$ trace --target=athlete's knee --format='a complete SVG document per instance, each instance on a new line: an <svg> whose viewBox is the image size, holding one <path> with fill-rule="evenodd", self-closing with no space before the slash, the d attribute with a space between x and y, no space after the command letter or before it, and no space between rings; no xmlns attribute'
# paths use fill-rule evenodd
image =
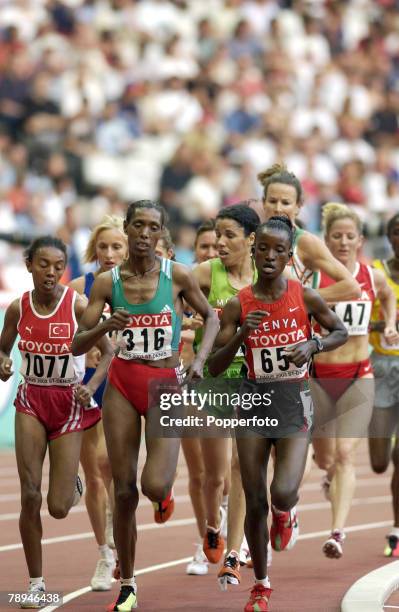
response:
<svg viewBox="0 0 399 612"><path fill-rule="evenodd" d="M271 500L273 506L282 511L287 511L294 507L298 500L298 492L297 488L289 485L288 483L284 484L272 483L270 490Z"/></svg>
<svg viewBox="0 0 399 612"><path fill-rule="evenodd" d="M189 479L189 485L190 489L197 491L202 491L204 487L205 481L205 472L202 470L200 470L193 474L190 474Z"/></svg>
<svg viewBox="0 0 399 612"><path fill-rule="evenodd" d="M62 519L67 516L70 509L71 505L62 500L56 500L48 499L48 509L49 513L53 518L58 519Z"/></svg>
<svg viewBox="0 0 399 612"><path fill-rule="evenodd" d="M41 507L42 501L42 497L40 489L40 486L36 486L32 484L21 484L21 506L24 511L28 511L30 513L34 513L39 512Z"/></svg>
<svg viewBox="0 0 399 612"><path fill-rule="evenodd" d="M223 488L225 479L224 474L220 473L208 473L206 474L205 475L205 486L207 490L215 490Z"/></svg>
<svg viewBox="0 0 399 612"><path fill-rule="evenodd" d="M139 495L137 486L135 482L120 482L114 481L114 496L115 504L119 507L129 506L129 510L133 506L134 510L137 507L139 499Z"/></svg>
<svg viewBox="0 0 399 612"><path fill-rule="evenodd" d="M347 467L353 465L354 461L354 448L350 446L338 446L336 450L335 457L335 463L337 468L342 467Z"/></svg>
<svg viewBox="0 0 399 612"><path fill-rule="evenodd" d="M255 486L252 490L245 491L246 514L251 515L259 513L259 512L267 514L269 509L266 491L263 491L256 487Z"/></svg>
<svg viewBox="0 0 399 612"><path fill-rule="evenodd" d="M330 454L323 454L317 455L319 454L315 453L314 458L316 464L319 469L327 471L330 470L334 463L334 457Z"/></svg>
<svg viewBox="0 0 399 612"><path fill-rule="evenodd" d="M157 477L150 478L146 477L148 478L142 479L142 493L151 500L155 502L165 500L172 486L173 482L167 482Z"/></svg>
<svg viewBox="0 0 399 612"><path fill-rule="evenodd" d="M96 497L105 491L104 483L100 473L92 474L86 476L85 482L86 486L86 494L92 497Z"/></svg>

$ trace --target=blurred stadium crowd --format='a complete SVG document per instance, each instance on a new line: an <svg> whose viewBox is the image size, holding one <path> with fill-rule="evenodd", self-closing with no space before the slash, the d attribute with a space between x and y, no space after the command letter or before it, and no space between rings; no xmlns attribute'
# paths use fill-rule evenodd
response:
<svg viewBox="0 0 399 612"><path fill-rule="evenodd" d="M80 258L90 230L106 213L124 214L127 200L155 197L168 207L178 260L190 261L194 229L203 219L214 216L220 207L261 194L255 174L280 159L301 179L307 199L301 217L310 231L319 231L321 206L329 199L353 203L367 220L369 234L378 235L383 221L399 209L399 3L395 0L2 0L0 4L0 232L33 235L46 232L56 233L71 246L71 275L80 274ZM16 287L21 266L21 249L0 240L0 264L3 287Z"/></svg>

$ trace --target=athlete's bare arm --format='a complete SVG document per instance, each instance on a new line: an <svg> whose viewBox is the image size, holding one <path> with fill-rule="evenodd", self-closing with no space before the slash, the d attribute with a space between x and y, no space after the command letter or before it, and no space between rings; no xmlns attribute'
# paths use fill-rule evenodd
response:
<svg viewBox="0 0 399 612"><path fill-rule="evenodd" d="M102 313L106 302L110 303L112 292L112 279L111 272L104 272L96 278L91 289L89 303L79 323L79 327L72 344L72 352L75 356L87 353L93 346L98 345L105 334L111 331L120 330L124 329L129 319L128 312L121 310L115 311L112 316L104 321L100 322Z"/></svg>
<svg viewBox="0 0 399 612"><path fill-rule="evenodd" d="M330 332L320 340L323 347L323 352L334 350L346 342L348 335L347 331L343 324L335 312L330 309L322 297L314 289L304 288L304 300L308 311L323 328ZM288 360L293 362L296 366L300 367L307 363L318 350L317 343L311 339L290 349L285 349L284 354Z"/></svg>
<svg viewBox="0 0 399 612"><path fill-rule="evenodd" d="M219 328L219 323L218 318L215 312L209 304L201 290L197 281L190 270L185 266L175 264L173 268L173 280L177 285L180 297L197 313L204 319L204 330L201 344L191 368L189 376L202 376L202 368L211 350Z"/></svg>
<svg viewBox="0 0 399 612"><path fill-rule="evenodd" d="M68 286L74 289L77 293L81 295L84 294L85 281L85 277L84 276L80 276L80 277L74 279L68 283Z"/></svg>
<svg viewBox="0 0 399 612"><path fill-rule="evenodd" d="M18 334L17 327L20 316L20 303L19 299L15 299L9 306L6 311L5 316L4 323L0 338L0 378L2 381L6 381L13 375L12 366L12 359L9 357L17 336Z"/></svg>
<svg viewBox="0 0 399 612"><path fill-rule="evenodd" d="M97 344L98 347L101 352L101 357L95 372L88 383L84 385L80 385L77 392L77 400L84 404L89 403L91 398L105 378L113 355L113 350L111 345L106 336L103 336ZM80 321L87 308L87 298L84 296L78 296L75 302L75 313L78 324Z"/></svg>
<svg viewBox="0 0 399 612"><path fill-rule="evenodd" d="M384 318L384 320L381 326L381 331L384 335L388 344L394 344L399 342L399 335L396 328L396 298L394 293L389 286L385 275L381 270L373 269L372 272L378 300L379 299Z"/></svg>
<svg viewBox="0 0 399 612"><path fill-rule="evenodd" d="M335 259L323 241L306 231L300 238L298 244L299 255L302 261L307 268L314 271L322 271L337 282L326 288L318 290L319 294L328 302L335 302L356 299L360 297L361 293L360 287L345 266Z"/></svg>
<svg viewBox="0 0 399 612"><path fill-rule="evenodd" d="M191 271L192 275L196 278L203 294L208 297L210 291L211 285L211 265L209 260L198 265Z"/></svg>

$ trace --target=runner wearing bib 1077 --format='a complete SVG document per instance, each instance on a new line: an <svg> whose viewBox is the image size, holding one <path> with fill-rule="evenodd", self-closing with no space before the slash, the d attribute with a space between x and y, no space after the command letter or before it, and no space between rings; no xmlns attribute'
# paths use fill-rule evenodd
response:
<svg viewBox="0 0 399 612"><path fill-rule="evenodd" d="M111 363L103 404L103 420L115 491L114 536L120 565L121 587L119 597L108 609L128 611L137 606L136 587L133 571L137 535L135 513L138 504L137 471L138 456L141 438L141 416L145 416L146 459L141 476L142 491L156 506L160 522L166 521L173 508L171 489L175 475L180 443L177 438L159 436L160 413L156 401L149 403L150 390L158 382L156 394L168 383L168 389L178 390L180 383L178 376L180 327L184 299L205 321L203 344L187 376L188 381L202 376L203 365L211 348L219 326L216 316L206 301L188 268L155 255L155 250L165 224L165 211L158 203L146 200L129 204L123 228L128 238L129 259L123 264L98 276L93 285L88 306L73 343L74 354L85 353L110 331L117 330L119 351ZM110 304L113 315L105 321L99 322L106 303Z"/></svg>
<svg viewBox="0 0 399 612"><path fill-rule="evenodd" d="M388 343L384 336L386 321L378 299L374 304L372 313L370 341L373 348L371 358L374 370L375 380L375 394L374 409L369 431L369 451L371 464L374 471L378 473L386 472L392 458L394 468L392 476L391 486L394 518L394 523L387 537L387 544L384 552L385 556L399 557L399 384L399 342L393 345ZM393 251L393 256L387 260L375 260L372 265L384 275L388 284L395 295L397 312L396 319L398 325L399 301L399 214L395 214L388 222L387 229L387 236ZM391 436L395 436L393 445Z"/></svg>
<svg viewBox="0 0 399 612"><path fill-rule="evenodd" d="M50 515L59 519L64 518L73 504L79 501L82 491L80 480L77 476L83 431L95 425L100 418L100 412L87 389L80 385L84 372L84 360L73 358L71 347L73 337L86 306L85 301L72 289L58 284L67 263L66 246L58 239L47 236L36 239L28 249L26 255L27 270L32 274L34 289L25 293L8 307L0 340L0 378L5 382L12 374L12 361L9 356L18 333L20 337L18 345L22 358L21 372L24 381L20 384L15 402L15 447L21 490L20 532L30 577L29 594L25 607L40 607L40 595L46 591L42 572L42 553L41 549L42 527L40 515L42 468L48 446L50 470L47 504ZM102 357L99 366L99 375L104 377L113 352L104 338L100 343ZM33 604L36 598L38 605Z"/></svg>
<svg viewBox="0 0 399 612"><path fill-rule="evenodd" d="M237 439L237 445L246 504L245 529L254 569L256 582L244 612L267 611L271 589L267 574L268 508L266 480L268 460L273 445L275 449L274 475L270 488L272 510L271 545L276 550L290 549L294 544L297 536L297 526L292 511L298 499L298 490L306 462L312 418L312 404L308 387L308 362L318 350L332 350L345 342L347 334L343 325L319 295L311 289L303 288L299 282L284 277L283 272L292 254L293 226L288 218L276 216L256 229L255 262L258 274L256 283L240 291L225 307L222 315L221 326L209 364L210 373L215 376L228 367L241 343L245 344L247 379L242 383L239 417L249 419ZM309 315L313 315L330 333L320 342L312 340Z"/></svg>
<svg viewBox="0 0 399 612"><path fill-rule="evenodd" d="M315 432L313 438L316 464L327 472L322 486L331 502L332 512L332 530L330 538L323 544L323 553L330 558L341 558L343 551L344 527L350 509L355 487L355 471L354 462L356 449L361 439L366 436L372 412L374 393L374 384L372 368L369 358L368 335L371 310L374 301L378 298L385 314L386 326L384 330L384 338L388 343L399 339L395 329L396 300L382 273L358 262L357 258L363 242L362 225L358 216L345 205L330 203L323 206L323 224L326 244L333 254L351 273L362 289L362 296L357 301L339 302L332 306L347 329L349 337L345 345L327 354L322 353L316 356L313 365L312 395L316 405ZM320 288L327 287L333 284L332 279L321 273ZM323 331L317 325L314 330L323 336Z"/></svg>

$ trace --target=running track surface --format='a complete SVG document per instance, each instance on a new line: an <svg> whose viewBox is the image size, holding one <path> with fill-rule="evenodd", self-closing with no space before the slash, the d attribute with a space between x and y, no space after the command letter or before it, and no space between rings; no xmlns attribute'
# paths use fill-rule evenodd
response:
<svg viewBox="0 0 399 612"><path fill-rule="evenodd" d="M389 489L390 473L378 476L372 474L369 467L366 444L362 444L357 461L358 483L348 525L354 528L347 536L343 557L340 561L325 559L320 550L330 526L329 505L320 492L321 472L314 466L301 491L299 510L301 536L295 547L289 552L273 553L273 563L269 573L274 591L270 602L272 611L284 612L313 611L322 612L339 611L342 597L351 584L366 573L390 561L383 557L384 539L392 520ZM246 568L242 569L242 584L223 593L219 590L216 580L217 567L212 566L206 577L185 575L186 559L193 554L194 544L198 539L187 490L187 471L181 454L177 481L175 485L176 507L173 517L165 526L157 527L153 524L152 508L148 499L141 497L137 517L139 532L136 570L148 569L145 573L137 577L139 610L148 612L177 610L230 612L243 611L252 583L252 571ZM50 541L43 546L44 572L47 589L68 594L88 586L98 558L97 550L83 501L64 520L58 521L46 515L45 507L43 519L44 538ZM13 451L3 451L0 458L0 592L23 591L27 585L27 574L18 530L19 484ZM88 612L105 610L118 591L115 583L112 592L98 593L86 593L64 605L62 609ZM397 592L390 599L389 605L399 606L399 597ZM48 468L46 463L42 487L46 491ZM12 609L6 604L0 604L0 612ZM153 567L165 563L164 568Z"/></svg>

